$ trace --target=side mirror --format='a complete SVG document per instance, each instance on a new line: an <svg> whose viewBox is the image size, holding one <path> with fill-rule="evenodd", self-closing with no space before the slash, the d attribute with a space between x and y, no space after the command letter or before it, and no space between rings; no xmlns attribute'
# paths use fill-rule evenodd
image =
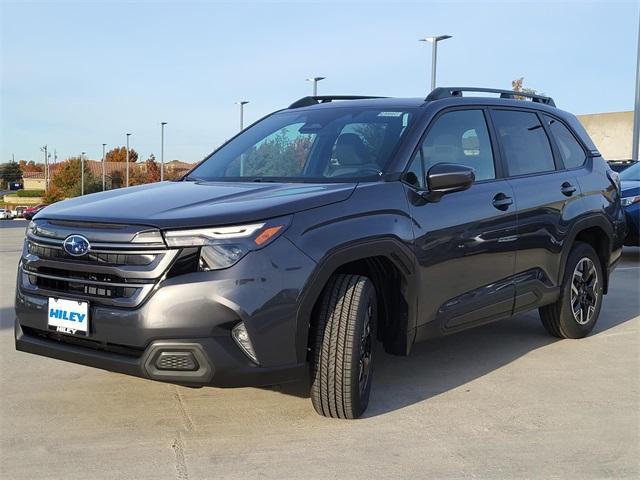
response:
<svg viewBox="0 0 640 480"><path fill-rule="evenodd" d="M475 182L475 170L471 167L450 163L438 163L430 168L426 175L426 183L429 190L425 195L426 199L432 201L439 201L444 194L466 190Z"/></svg>

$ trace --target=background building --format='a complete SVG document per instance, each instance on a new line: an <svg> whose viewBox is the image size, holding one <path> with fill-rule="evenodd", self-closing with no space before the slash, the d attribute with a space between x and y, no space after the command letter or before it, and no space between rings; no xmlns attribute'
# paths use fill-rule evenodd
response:
<svg viewBox="0 0 640 480"><path fill-rule="evenodd" d="M578 118L587 131L603 157L608 161L631 160L633 118L633 111L601 113L582 115L578 115Z"/></svg>

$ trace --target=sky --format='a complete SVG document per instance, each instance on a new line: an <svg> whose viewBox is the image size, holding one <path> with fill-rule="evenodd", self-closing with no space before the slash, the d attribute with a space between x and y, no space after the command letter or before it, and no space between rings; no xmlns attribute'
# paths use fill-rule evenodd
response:
<svg viewBox="0 0 640 480"><path fill-rule="evenodd" d="M524 85L554 97L558 107L576 114L633 110L640 2L636 1L440 2L364 1L237 1L233 2L199 1L0 1L1 53L0 74L0 163L15 159L43 161L42 145L57 152L59 160L85 152L89 158L100 159L103 142L110 148L125 144L125 133L132 133L130 145L144 158L160 154L160 122L165 122L165 161L176 159L196 163L239 129L238 99L251 102L245 106L245 126L311 92L310 76L326 76L319 84L319 94L344 94L425 97L430 87L431 46L417 40L429 35L448 34L454 37L438 44L438 85L510 88L512 79L524 76Z"/></svg>

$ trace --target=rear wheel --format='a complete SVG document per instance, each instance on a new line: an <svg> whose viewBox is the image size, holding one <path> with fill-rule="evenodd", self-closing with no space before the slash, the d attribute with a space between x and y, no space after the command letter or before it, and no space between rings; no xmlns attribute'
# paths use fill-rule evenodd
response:
<svg viewBox="0 0 640 480"><path fill-rule="evenodd" d="M553 304L540 308L540 315L544 327L551 335L561 338L582 338L589 334L595 325L601 308L603 293L603 275L600 259L592 246L582 242L577 242L572 249L568 257L559 299Z"/></svg>
<svg viewBox="0 0 640 480"><path fill-rule="evenodd" d="M377 315L376 290L371 280L364 276L348 274L337 274L332 276L324 290L314 321L313 346L311 365L311 397L314 408L320 415L336 418L358 418L368 406L371 385Z"/></svg>

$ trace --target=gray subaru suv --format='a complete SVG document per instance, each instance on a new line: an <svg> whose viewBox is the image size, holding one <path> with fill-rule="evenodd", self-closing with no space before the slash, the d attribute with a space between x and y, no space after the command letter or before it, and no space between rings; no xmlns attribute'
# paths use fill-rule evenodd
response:
<svg viewBox="0 0 640 480"><path fill-rule="evenodd" d="M261 386L309 379L312 404L321 415L354 419L366 410L373 380L377 345L395 355L408 355L414 343L538 309L545 330L559 338L584 338L595 326L609 283L609 276L620 257L625 228L619 182L574 116L557 108L550 97L478 88L437 88L426 98L306 97L258 121L212 153L182 179L98 193L57 203L39 212L28 227L17 274L15 341L18 350L135 376L190 386ZM474 97L476 91L497 93L498 98Z"/></svg>

